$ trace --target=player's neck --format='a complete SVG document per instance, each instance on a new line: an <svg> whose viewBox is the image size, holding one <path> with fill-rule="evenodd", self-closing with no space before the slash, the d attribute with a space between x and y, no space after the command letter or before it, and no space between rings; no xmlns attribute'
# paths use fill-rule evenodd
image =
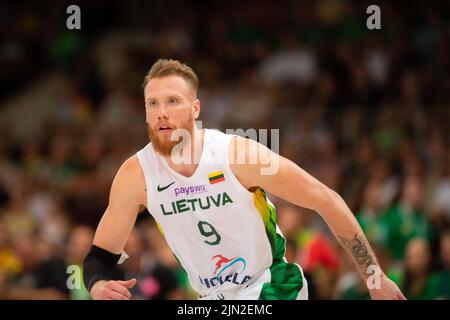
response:
<svg viewBox="0 0 450 320"><path fill-rule="evenodd" d="M180 154L185 154L186 149L190 150L190 161L187 163L180 163L180 164L172 162L171 156L165 156L166 161L171 168L180 174L188 177L192 176L195 172L200 162L201 157L203 150L204 130L198 129L195 125L193 131L193 136L189 142L185 145L183 147Z"/></svg>

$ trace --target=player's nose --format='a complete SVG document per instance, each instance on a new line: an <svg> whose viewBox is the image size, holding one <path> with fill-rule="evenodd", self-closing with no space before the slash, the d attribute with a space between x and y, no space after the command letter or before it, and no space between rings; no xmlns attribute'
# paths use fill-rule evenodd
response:
<svg viewBox="0 0 450 320"><path fill-rule="evenodd" d="M169 117L167 108L168 107L163 104L160 104L158 107L156 112L157 112L158 119L168 119Z"/></svg>

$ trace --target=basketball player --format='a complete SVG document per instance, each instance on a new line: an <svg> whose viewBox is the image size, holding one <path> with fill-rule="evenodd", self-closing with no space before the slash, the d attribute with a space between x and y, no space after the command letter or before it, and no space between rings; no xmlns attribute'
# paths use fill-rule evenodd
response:
<svg viewBox="0 0 450 320"><path fill-rule="evenodd" d="M115 279L115 271L141 205L145 206L152 215L171 249L187 273L192 287L199 295L199 299L308 299L307 282L299 265L285 260L285 240L276 223L276 211L267 196L267 192L299 206L317 211L325 220L337 238L348 251L364 280L379 275L379 286L368 285L372 299L405 299L399 289L380 269L376 258L352 213L340 196L311 176L294 163L253 140L223 133L216 130L198 128L194 122L200 115L201 103L197 98L198 78L190 67L175 60L159 60L150 69L143 84L145 100L146 119L151 143L123 163L112 184L108 206L98 226L93 244L84 264L84 281L93 299L131 299L129 289L136 284L136 280ZM264 173L265 165L277 163L277 170L269 174ZM190 161L179 161L175 155L190 154ZM177 138L177 132L188 132Z"/></svg>

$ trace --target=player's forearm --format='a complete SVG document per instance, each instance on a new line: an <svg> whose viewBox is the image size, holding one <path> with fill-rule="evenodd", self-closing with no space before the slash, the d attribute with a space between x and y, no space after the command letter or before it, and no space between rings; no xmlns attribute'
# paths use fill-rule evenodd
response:
<svg viewBox="0 0 450 320"><path fill-rule="evenodd" d="M365 280L376 271L381 271L379 264L373 251L356 219L342 198L336 193L330 190L330 200L329 205L322 209L320 213L341 244L346 250L351 257L362 277Z"/></svg>

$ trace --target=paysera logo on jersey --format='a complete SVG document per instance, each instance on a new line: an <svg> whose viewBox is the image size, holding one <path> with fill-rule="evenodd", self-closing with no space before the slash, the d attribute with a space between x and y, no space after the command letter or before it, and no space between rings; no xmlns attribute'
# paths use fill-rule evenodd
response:
<svg viewBox="0 0 450 320"><path fill-rule="evenodd" d="M184 187L179 187L174 189L175 195L175 196L184 195L197 194L207 192L207 190L206 185L202 184L203 185L196 185Z"/></svg>
<svg viewBox="0 0 450 320"><path fill-rule="evenodd" d="M229 282L237 285L241 285L251 279L251 276L245 275L244 277L242 274L246 267L246 261L244 258L240 257L227 258L220 254L214 256L211 260L215 261L215 270L212 278L200 278L201 283L208 288L212 288L218 285L221 285L227 282Z"/></svg>

